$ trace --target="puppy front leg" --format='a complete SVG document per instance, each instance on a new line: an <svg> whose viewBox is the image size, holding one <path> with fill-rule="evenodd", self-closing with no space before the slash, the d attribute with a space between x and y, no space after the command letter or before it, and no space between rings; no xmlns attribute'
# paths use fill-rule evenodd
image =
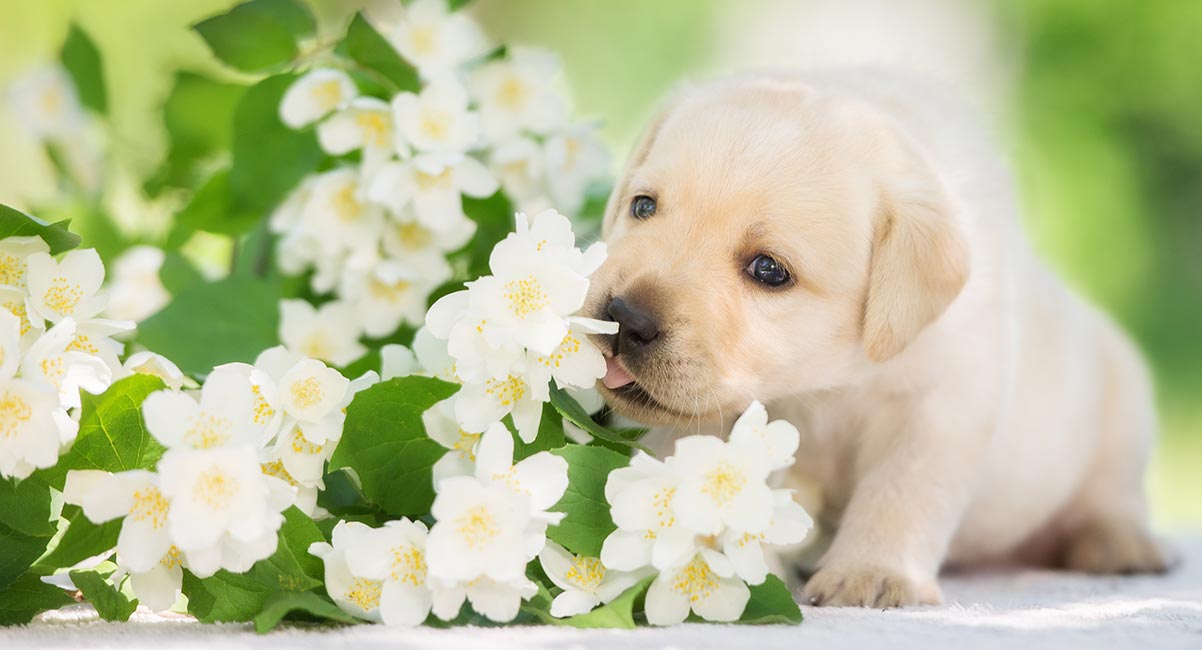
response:
<svg viewBox="0 0 1202 650"><path fill-rule="evenodd" d="M986 448L984 427L973 427L974 431L954 430L954 424L926 421L913 423L882 444L885 450L859 481L846 508L831 546L819 563L819 569L805 586L803 602L819 605L883 607L941 603L942 595L937 582L937 573L966 506Z"/></svg>

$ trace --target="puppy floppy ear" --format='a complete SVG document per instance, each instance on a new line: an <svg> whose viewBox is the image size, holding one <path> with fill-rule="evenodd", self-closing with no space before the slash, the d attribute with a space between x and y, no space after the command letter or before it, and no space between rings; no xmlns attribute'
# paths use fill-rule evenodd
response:
<svg viewBox="0 0 1202 650"><path fill-rule="evenodd" d="M863 324L863 344L869 360L879 363L895 357L928 325L941 316L961 291L968 278L970 267L968 246L954 217L953 208L939 180L926 162L907 146L902 144L906 159L889 174L874 228L868 288Z"/></svg>

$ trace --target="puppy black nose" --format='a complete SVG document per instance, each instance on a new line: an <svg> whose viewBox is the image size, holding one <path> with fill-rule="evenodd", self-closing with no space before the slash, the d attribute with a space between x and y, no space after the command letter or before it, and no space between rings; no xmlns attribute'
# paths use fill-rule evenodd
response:
<svg viewBox="0 0 1202 650"><path fill-rule="evenodd" d="M618 339L618 352L625 352L637 351L652 343L661 333L654 317L647 311L620 298L613 298L607 308L608 315L619 324Z"/></svg>

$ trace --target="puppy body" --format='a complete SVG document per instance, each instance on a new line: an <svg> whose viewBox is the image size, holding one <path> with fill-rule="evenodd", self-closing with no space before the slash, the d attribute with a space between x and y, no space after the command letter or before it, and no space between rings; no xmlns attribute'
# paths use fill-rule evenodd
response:
<svg viewBox="0 0 1202 650"><path fill-rule="evenodd" d="M597 277L590 300L599 315L613 296L644 303L663 331L652 349L613 349L641 392L606 391L621 413L662 426L658 434L665 448L674 436L698 431L723 432L752 398L767 402L771 417L789 419L801 430L802 444L786 482L834 534L805 590L815 603L881 606L940 602L936 576L941 566L1019 559L1094 571L1162 571L1166 559L1147 529L1143 477L1155 425L1151 390L1139 355L1110 321L1072 295L1036 258L1022 236L1008 173L988 142L952 103L920 83L875 72L846 71L821 75L771 74L726 80L686 91L667 106L636 148L608 207L606 230L612 256ZM759 287L744 274L746 259L768 250L790 268L796 281L785 289ZM628 217L631 197L649 194L658 199L658 213L645 221Z"/></svg>

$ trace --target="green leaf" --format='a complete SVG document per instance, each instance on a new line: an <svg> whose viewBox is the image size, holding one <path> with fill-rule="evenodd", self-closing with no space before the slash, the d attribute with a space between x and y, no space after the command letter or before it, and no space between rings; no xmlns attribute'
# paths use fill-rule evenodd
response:
<svg viewBox="0 0 1202 650"><path fill-rule="evenodd" d="M193 27L208 44L215 55L227 65L248 72L256 72L290 63L300 52L296 41L315 32L316 26L313 16L303 4L292 0L252 0L236 6L227 13L208 18Z"/></svg>
<svg viewBox="0 0 1202 650"><path fill-rule="evenodd" d="M59 588L41 581L40 576L26 572L6 587L0 587L0 625L14 625L27 623L40 612L59 608L75 602L67 592Z"/></svg>
<svg viewBox="0 0 1202 650"><path fill-rule="evenodd" d="M79 506L68 505L63 508L62 516L67 529L49 551L38 560L34 568L43 573L50 573L59 568L73 566L84 560L95 556L116 546L122 523L120 518L100 524L94 524L83 514Z"/></svg>
<svg viewBox="0 0 1202 650"><path fill-rule="evenodd" d="M16 531L4 525L0 525L0 589L7 587L27 572L29 568L44 552L51 538L47 536L30 536Z"/></svg>
<svg viewBox="0 0 1202 650"><path fill-rule="evenodd" d="M41 477L41 473L37 473L19 483L0 478L0 588L4 588L20 577L43 553L55 533L55 527L50 521L52 512L50 488Z"/></svg>
<svg viewBox="0 0 1202 650"><path fill-rule="evenodd" d="M38 537L51 537L56 533L56 527L51 520L51 489L38 472L26 479L18 481L0 479L0 524L27 536Z"/></svg>
<svg viewBox="0 0 1202 650"><path fill-rule="evenodd" d="M312 130L294 131L279 120L279 108L283 95L297 77L290 74L267 77L249 89L238 104L234 117L232 156L232 164L229 174L229 208L232 219L247 223L254 217L263 217L300 183L303 177L316 170L324 155Z"/></svg>
<svg viewBox="0 0 1202 650"><path fill-rule="evenodd" d="M228 151L232 143L233 116L236 106L248 87L241 84L217 81L192 72L178 72L175 77L174 85L163 106L163 116L168 136L168 153L158 172L146 185L152 195L164 186L193 187L200 162L221 152Z"/></svg>
<svg viewBox="0 0 1202 650"><path fill-rule="evenodd" d="M262 610L270 595L281 592L303 593L321 587L324 570L320 559L308 554L309 544L326 540L313 520L294 507L284 512L285 522L279 531L279 545L272 556L257 563L245 574L235 574L223 570L208 578L200 579L189 572L185 573L183 592L189 598L188 611L203 622L250 621Z"/></svg>
<svg viewBox="0 0 1202 650"><path fill-rule="evenodd" d="M573 553L594 557L599 557L603 540L616 529L610 515L610 507L605 498L604 490L610 471L629 465L629 458L603 447L569 444L551 452L567 460L569 485L563 497L551 510L565 513L565 517L559 524L548 528L547 537Z"/></svg>
<svg viewBox="0 0 1202 650"><path fill-rule="evenodd" d="M349 468L358 476L364 494L385 511L395 516L419 516L427 513L433 500L432 467L447 450L427 436L421 418L422 413L438 402L450 397L458 389L456 385L433 378L410 376L387 380L359 393L348 408L343 435L329 463L330 469Z"/></svg>
<svg viewBox="0 0 1202 650"><path fill-rule="evenodd" d="M201 284L205 282L204 276L200 272L187 258L175 251L166 251L163 264L159 272L160 279L167 291L174 295L188 288Z"/></svg>
<svg viewBox="0 0 1202 650"><path fill-rule="evenodd" d="M769 574L765 582L758 585L750 586L751 595L739 622L746 624L801 624L803 617L801 611L785 584L777 576Z"/></svg>
<svg viewBox="0 0 1202 650"><path fill-rule="evenodd" d="M138 326L139 341L148 348L173 360L184 372L200 375L206 374L219 364L236 361L251 362L263 350L277 344L278 312L280 289L277 283L240 275L216 282L196 285L179 292L168 305Z"/></svg>
<svg viewBox="0 0 1202 650"><path fill-rule="evenodd" d="M449 0L448 7L450 11L456 11L464 7L469 4L473 0Z"/></svg>
<svg viewBox="0 0 1202 650"><path fill-rule="evenodd" d="M63 64L74 81L81 102L84 106L102 114L107 113L107 94L99 51L89 36L73 22L69 26L68 35L62 47L60 57Z"/></svg>
<svg viewBox="0 0 1202 650"><path fill-rule="evenodd" d="M162 380L151 375L136 374L114 383L101 395L82 394L82 405L79 431L75 443L54 468L56 475L64 476L68 470L101 470L111 472L119 472L137 469L152 470L166 449L146 431L141 409L142 403L149 394L164 388Z"/></svg>
<svg viewBox="0 0 1202 650"><path fill-rule="evenodd" d="M361 622L359 619L343 611L330 599L315 593L280 592L271 595L264 603L261 610L253 619L256 631L261 634L267 633L277 626L286 618L296 618L297 612L306 615L302 620L313 620L352 624Z"/></svg>
<svg viewBox="0 0 1202 650"><path fill-rule="evenodd" d="M651 452L637 442L637 437L642 435L646 431L641 429L630 430L625 434L611 430L596 422L574 398L552 382L550 388L550 401L561 414L571 422L594 437L615 444L635 448L650 454Z"/></svg>
<svg viewBox="0 0 1202 650"><path fill-rule="evenodd" d="M81 241L79 236L69 232L67 228L69 221L63 221L52 224L0 203L0 239L16 236L40 236L49 246L51 255L55 255L77 247Z"/></svg>
<svg viewBox="0 0 1202 650"><path fill-rule="evenodd" d="M360 13L356 13L349 26L341 48L346 55L369 70L374 70L385 77L394 84L396 90L416 92L420 90L420 81L416 70L398 54L395 48L366 21Z"/></svg>
<svg viewBox="0 0 1202 650"><path fill-rule="evenodd" d="M108 578L114 572L111 567L107 572L94 570L78 571L71 571L69 575L72 581L81 592L87 601L93 605L102 619L108 621L127 621L137 607L137 601L130 599L112 584Z"/></svg>

